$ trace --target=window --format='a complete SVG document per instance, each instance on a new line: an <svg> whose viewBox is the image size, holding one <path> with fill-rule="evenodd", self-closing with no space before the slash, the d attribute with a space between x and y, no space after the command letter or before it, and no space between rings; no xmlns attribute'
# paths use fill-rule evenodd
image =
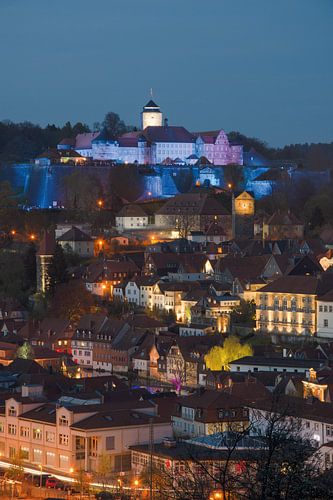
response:
<svg viewBox="0 0 333 500"><path fill-rule="evenodd" d="M132 470L131 469L131 454L125 454L121 455L116 455L115 458L115 471L117 472L122 471L120 472Z"/></svg>
<svg viewBox="0 0 333 500"><path fill-rule="evenodd" d="M324 319L324 327L326 327L327 329L328 325L328 319Z"/></svg>
<svg viewBox="0 0 333 500"><path fill-rule="evenodd" d="M37 440L41 440L42 438L42 433L41 429L37 428L34 428L33 431L33 439Z"/></svg>
<svg viewBox="0 0 333 500"><path fill-rule="evenodd" d="M42 461L42 450L38 449L34 449L33 452L33 462L41 463Z"/></svg>
<svg viewBox="0 0 333 500"><path fill-rule="evenodd" d="M63 415L59 418L59 425L64 426L68 426L69 424L69 422L67 416Z"/></svg>
<svg viewBox="0 0 333 500"><path fill-rule="evenodd" d="M59 434L59 444L61 445L68 446L69 440L69 436L65 434Z"/></svg>
<svg viewBox="0 0 333 500"><path fill-rule="evenodd" d="M4 422L0 422L0 433L3 432L4 432Z"/></svg>
<svg viewBox="0 0 333 500"><path fill-rule="evenodd" d="M55 434L52 432L47 431L46 434L46 441L50 443L54 443L55 441Z"/></svg>
<svg viewBox="0 0 333 500"><path fill-rule="evenodd" d="M55 453L51 452L46 452L46 464L50 466L54 466L55 464Z"/></svg>
<svg viewBox="0 0 333 500"><path fill-rule="evenodd" d="M68 470L69 466L69 460L68 456L62 455L60 455L59 458L59 465L61 469L63 469Z"/></svg>
<svg viewBox="0 0 333 500"><path fill-rule="evenodd" d="M91 437L89 440L89 455L93 457L97 457L97 453L98 443L97 437Z"/></svg>
<svg viewBox="0 0 333 500"><path fill-rule="evenodd" d="M14 406L10 406L10 407L8 411L8 415L11 416L16 416L17 414L16 408Z"/></svg>
<svg viewBox="0 0 333 500"><path fill-rule="evenodd" d="M114 450L115 448L115 437L113 436L107 436L106 439L106 450Z"/></svg>
<svg viewBox="0 0 333 500"><path fill-rule="evenodd" d="M9 459L10 457L12 459L16 457L16 448L14 447L9 447Z"/></svg>
<svg viewBox="0 0 333 500"><path fill-rule="evenodd" d="M21 447L20 450L20 455L21 459L25 460L29 460L29 448L27 447Z"/></svg>
<svg viewBox="0 0 333 500"><path fill-rule="evenodd" d="M30 432L28 431L30 430L29 427L22 426L20 429L20 436L23 437L29 437Z"/></svg>
<svg viewBox="0 0 333 500"><path fill-rule="evenodd" d="M16 435L16 425L14 424L8 424L8 434L11 435Z"/></svg>

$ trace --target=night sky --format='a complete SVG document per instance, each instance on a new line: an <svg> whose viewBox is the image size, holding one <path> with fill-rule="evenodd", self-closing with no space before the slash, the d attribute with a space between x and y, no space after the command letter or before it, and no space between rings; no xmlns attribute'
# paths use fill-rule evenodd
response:
<svg viewBox="0 0 333 500"><path fill-rule="evenodd" d="M333 141L332 113L333 109L333 0L30 0L0 0L0 119L28 120L42 124L84 121L90 125L102 119L108 110L117 111L128 124L139 125L139 113L149 98L149 88L153 88L154 96L171 125L183 125L192 131L217 129L234 130L263 139L274 145L297 142Z"/></svg>

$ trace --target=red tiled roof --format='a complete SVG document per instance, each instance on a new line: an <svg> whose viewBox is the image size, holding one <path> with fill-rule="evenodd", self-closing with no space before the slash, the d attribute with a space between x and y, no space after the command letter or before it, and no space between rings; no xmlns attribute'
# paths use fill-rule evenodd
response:
<svg viewBox="0 0 333 500"><path fill-rule="evenodd" d="M99 136L100 132L94 132L90 133L83 133L79 134L76 136L75 145L75 149L89 149L92 147L91 144L93 140Z"/></svg>

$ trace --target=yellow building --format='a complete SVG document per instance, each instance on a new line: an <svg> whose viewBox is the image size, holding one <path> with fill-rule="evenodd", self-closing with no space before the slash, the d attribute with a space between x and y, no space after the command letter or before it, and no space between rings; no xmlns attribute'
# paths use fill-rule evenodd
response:
<svg viewBox="0 0 333 500"><path fill-rule="evenodd" d="M318 277L305 275L306 276L288 276L282 277L262 288L258 290L256 302L257 306L256 314L257 328L260 332L302 335L313 335L316 331L316 298L324 293L333 287L333 276L323 276Z"/></svg>
<svg viewBox="0 0 333 500"><path fill-rule="evenodd" d="M254 197L247 191L243 191L243 192L237 195L234 192L232 200L232 231L234 239L240 239L253 238L254 234L254 225L255 203Z"/></svg>

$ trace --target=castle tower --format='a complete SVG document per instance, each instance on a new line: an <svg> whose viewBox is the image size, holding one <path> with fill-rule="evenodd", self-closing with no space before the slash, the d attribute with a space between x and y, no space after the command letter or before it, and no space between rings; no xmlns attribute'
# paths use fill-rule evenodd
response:
<svg viewBox="0 0 333 500"><path fill-rule="evenodd" d="M39 249L36 256L37 280L37 291L44 293L49 289L50 281L49 270L53 257L56 244L55 238L54 231L46 231L43 236L41 240Z"/></svg>
<svg viewBox="0 0 333 500"><path fill-rule="evenodd" d="M141 112L142 122L142 129L143 131L146 127L153 126L162 126L163 116L159 106L152 100L150 100L143 109L142 114Z"/></svg>
<svg viewBox="0 0 333 500"><path fill-rule="evenodd" d="M247 191L244 191L238 194L233 193L232 204L232 229L233 239L252 239L254 236L254 225L255 205L255 201L253 196Z"/></svg>

